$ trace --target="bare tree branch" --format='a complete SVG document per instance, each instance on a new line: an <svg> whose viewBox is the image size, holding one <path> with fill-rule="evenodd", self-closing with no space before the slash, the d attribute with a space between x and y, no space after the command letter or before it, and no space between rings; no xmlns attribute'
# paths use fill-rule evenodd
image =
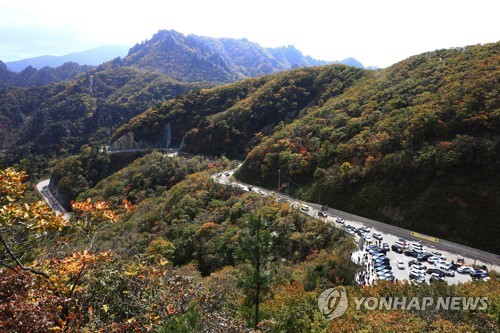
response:
<svg viewBox="0 0 500 333"><path fill-rule="evenodd" d="M40 270L39 270L29 267L24 266L12 251L2 236L0 234L0 241L13 261L16 263L19 268L25 271L28 271L38 275L44 276L45 278L49 278L50 276L46 273ZM5 265L5 267L10 267L7 265ZM4 262L0 262L0 263L4 264Z"/></svg>

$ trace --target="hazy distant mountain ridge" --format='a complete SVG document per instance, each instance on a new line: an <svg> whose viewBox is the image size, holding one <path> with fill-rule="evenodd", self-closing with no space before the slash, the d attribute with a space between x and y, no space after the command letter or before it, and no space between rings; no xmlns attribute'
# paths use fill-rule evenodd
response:
<svg viewBox="0 0 500 333"><path fill-rule="evenodd" d="M15 61L5 63L8 69L15 72L20 72L30 66L37 69L40 69L46 66L56 68L68 62L73 62L84 65L96 66L115 58L124 56L128 53L129 46L121 45L107 45L92 49L60 56L47 55Z"/></svg>
<svg viewBox="0 0 500 333"><path fill-rule="evenodd" d="M293 46L270 49L262 47L258 44L245 39L215 38L187 35L174 31L161 30L150 39L132 47L121 63L125 66L132 66L149 70L158 71L179 81L196 82L217 82L226 83L245 78L269 74L297 67L324 65L326 61L316 60L309 56L305 56Z"/></svg>

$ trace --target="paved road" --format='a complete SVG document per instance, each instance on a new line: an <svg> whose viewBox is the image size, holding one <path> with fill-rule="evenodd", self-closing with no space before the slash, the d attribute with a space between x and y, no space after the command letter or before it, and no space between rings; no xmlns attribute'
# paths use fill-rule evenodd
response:
<svg viewBox="0 0 500 333"><path fill-rule="evenodd" d="M235 180L232 176L234 169L213 175L212 178L217 182L224 185L241 188L244 191L252 191L261 195L268 196L272 196L278 200L283 202L287 202L295 208L300 209L304 213L314 218L320 219L335 226L340 229L345 230L346 225L351 225L357 229L365 225L359 221L344 219L345 223L339 223L335 221L340 217L326 211L327 217L318 217L321 206L317 204L305 202L264 188L243 183ZM404 254L399 254L389 250L387 256L391 262L395 278L399 280L409 280L409 271L408 262L415 258L404 256ZM457 262L458 254L439 247L439 244L433 245L424 244L426 252L436 251L445 256L447 261ZM382 230L376 228L370 227L370 236L374 232L380 232L383 238L381 243L387 243L391 246L402 236ZM471 281L471 277L467 274L462 274L455 272L455 277L446 277L447 283L458 283ZM494 270L500 273L500 266L489 263L483 263L477 259L476 265L486 265L489 270ZM367 252L362 249L353 253L352 258L354 262L357 262L357 258ZM460 255L460 258L465 258L465 265L473 265L474 259ZM403 260L405 267L404 269L398 269L397 264L397 260ZM430 269L435 265L426 262L422 263ZM354 239L359 244L359 236L355 234Z"/></svg>
<svg viewBox="0 0 500 333"><path fill-rule="evenodd" d="M174 149L175 148L140 148L120 149L109 149L109 146L106 146L101 149L101 151L105 151L110 154L131 153L140 152L155 151L160 151L167 152L169 156L176 156L179 150L178 148Z"/></svg>
<svg viewBox="0 0 500 333"><path fill-rule="evenodd" d="M45 179L38 183L36 187L39 192L43 197L49 206L56 214L56 215L61 214L63 214L63 218L68 221L70 217L67 212L52 194L49 190L49 185L50 179Z"/></svg>

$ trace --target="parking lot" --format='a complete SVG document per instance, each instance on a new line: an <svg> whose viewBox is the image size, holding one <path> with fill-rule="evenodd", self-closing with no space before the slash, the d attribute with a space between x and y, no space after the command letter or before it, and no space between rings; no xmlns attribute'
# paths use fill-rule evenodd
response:
<svg viewBox="0 0 500 333"><path fill-rule="evenodd" d="M306 203L294 198L262 188L238 182L231 179L233 171L228 171L213 176L216 182L230 186L237 187L245 191L252 191L261 195L274 197L278 200L283 202L286 201L293 207L312 217L319 219L331 224L340 229L346 230L349 225L357 230L364 227L369 229L368 236L369 243L357 233L350 233L358 245L358 250L353 252L351 257L354 263L359 263L362 267L357 277L358 280L361 284L360 276L363 276L366 283L371 284L375 283L379 280L378 275L374 268L372 255L365 250L368 245L382 245L387 242L389 248L397 242L406 241L408 247L404 250L411 248L412 244L418 242L407 239L401 240L401 237L390 233L363 225L361 222L353 220L346 220L334 215L328 211L324 212L319 209L315 209L312 204ZM410 274L412 270L409 264L411 260L418 260L415 257L407 256L403 253L397 253L390 249L386 254L386 262L390 264L393 278L392 279L397 281L410 280ZM442 261L451 264L457 263L459 259L457 255L428 244L422 244L421 251L426 253L437 252L443 257ZM443 277L444 281L451 284L463 283L472 281L470 274L464 274L454 271L454 276L447 276ZM425 277L425 282L429 284L431 275L425 270L430 269L436 269L436 265L426 260L421 262L421 265L425 267L421 275ZM475 262L469 258L459 258L464 260L460 263L466 266L472 266ZM398 267L398 261L404 263ZM379 239L373 237L374 232Z"/></svg>
<svg viewBox="0 0 500 333"><path fill-rule="evenodd" d="M380 233L382 237L380 241L372 238L371 243L365 242L359 234L354 234L353 236L360 249L352 253L352 257L353 262L363 264L368 264L371 271L369 274L365 274L367 284L373 284L378 280L377 271L373 272L373 256L365 249L370 245L380 245L387 243L390 247L401 240L400 237L379 231L375 228L369 228L369 234ZM386 255L392 268L392 272L395 280L400 281L405 280L409 280L411 269L408 263L411 261L418 261L416 257L407 256L403 253L397 253L391 249L387 251ZM423 246L423 253L438 252L450 263L457 263L458 258L450 253L432 247L427 244ZM462 274L454 271L454 276L448 276L444 277L445 281L450 284L463 283L472 281L472 277L468 274ZM328 216L328 221L334 224L338 227L344 229L348 226L352 226L358 229L364 226L360 222L345 220L342 224L335 221L339 218ZM437 267L426 260L420 263L427 269ZM425 282L429 282L431 274L425 273ZM465 260L463 264L470 265L474 263L470 260ZM409 248L413 242L406 240ZM398 267L398 261L404 262L402 266Z"/></svg>

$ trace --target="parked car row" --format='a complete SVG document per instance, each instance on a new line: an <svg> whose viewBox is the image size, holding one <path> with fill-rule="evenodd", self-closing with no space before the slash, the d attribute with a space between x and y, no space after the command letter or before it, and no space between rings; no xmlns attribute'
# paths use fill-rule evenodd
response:
<svg viewBox="0 0 500 333"><path fill-rule="evenodd" d="M446 257L440 253L435 251L431 252L422 252L426 248L414 244L410 245L411 249L404 251L405 247L408 248L401 242L397 242L390 248L397 253L402 253L406 256L417 258L408 262L408 266L410 267L409 279L419 282L425 281L426 274L430 274L429 283L444 282L446 277L455 277L455 271L461 274L469 274L475 280L489 281L489 275L487 271L483 269L476 270L476 269L456 263L451 263L446 261ZM397 260L397 267L404 270L404 265L402 260ZM422 264L426 262L435 266L433 267L428 267Z"/></svg>
<svg viewBox="0 0 500 333"><path fill-rule="evenodd" d="M373 266L376 272L377 279L379 280L394 281L395 279L390 262L390 259L386 257L386 251L382 248L373 245L366 248L366 249L371 255Z"/></svg>
<svg viewBox="0 0 500 333"><path fill-rule="evenodd" d="M386 235L376 230L371 230L366 226L355 226L345 223L345 232L353 236L358 235L365 240L366 250L370 255L378 280L385 280L406 279L404 270L408 269L408 278L413 283L422 283L427 282L430 284L445 282L449 279L455 283L455 280L465 282L464 278L455 278L456 273L463 274L468 274L475 280L481 280L485 281L489 280L488 273L484 270L476 270L466 266L462 266L464 263L463 259L456 262L448 262L446 256L437 251L429 249L418 241L411 241L400 238L396 238L393 244L387 242L381 243ZM393 262L397 269L393 271L391 264ZM388 235L387 240L394 239L391 235ZM408 258L408 266L405 265L406 261L404 257ZM340 218L334 217L336 222L340 221ZM390 251L395 252L388 257Z"/></svg>

